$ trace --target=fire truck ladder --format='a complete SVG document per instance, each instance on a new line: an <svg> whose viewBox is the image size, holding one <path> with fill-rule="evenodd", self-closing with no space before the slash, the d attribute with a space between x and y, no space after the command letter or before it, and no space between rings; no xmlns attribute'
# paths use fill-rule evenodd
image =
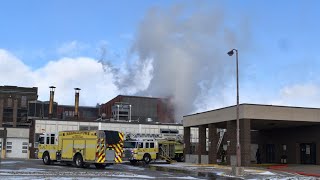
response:
<svg viewBox="0 0 320 180"><path fill-rule="evenodd" d="M217 133L221 134L220 135L217 146L217 152L218 152L223 139L224 135L226 131L226 129L217 129Z"/></svg>
<svg viewBox="0 0 320 180"><path fill-rule="evenodd" d="M136 133L128 133L127 136L131 139L161 139L164 137L160 134L152 134Z"/></svg>
<svg viewBox="0 0 320 180"><path fill-rule="evenodd" d="M161 152L159 156L163 159L170 163L174 162L176 161L172 159L169 155L169 151L168 146L161 146L160 149Z"/></svg>

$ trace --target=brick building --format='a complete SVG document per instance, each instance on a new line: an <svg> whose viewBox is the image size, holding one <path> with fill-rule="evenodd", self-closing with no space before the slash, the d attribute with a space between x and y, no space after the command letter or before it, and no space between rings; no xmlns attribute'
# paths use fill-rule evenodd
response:
<svg viewBox="0 0 320 180"><path fill-rule="evenodd" d="M37 100L38 96L38 89L35 87L28 87L6 86L0 86L0 152L1 152L0 156L3 157L5 156L11 158L28 158L29 132L29 128L32 123L28 118L28 102Z"/></svg>
<svg viewBox="0 0 320 180"><path fill-rule="evenodd" d="M63 120L67 120L86 121L94 121L98 119L100 115L99 112L99 107L91 106L79 106L79 114L77 118L75 120L75 106L71 105L58 105L57 110L57 118Z"/></svg>
<svg viewBox="0 0 320 180"><path fill-rule="evenodd" d="M33 87L29 88L29 87L6 86L0 86L0 127L28 127L30 123L27 118L28 108L28 102L31 101L37 100L38 96L38 91L37 87Z"/></svg>
<svg viewBox="0 0 320 180"><path fill-rule="evenodd" d="M302 164L320 164L320 108L309 108L280 106L245 104L241 104L239 111L240 116L239 121L241 153L241 166L247 166L256 162L255 154L259 148L261 163L279 163ZM236 131L237 127L236 122L236 107L232 106L210 111L184 116L183 121L186 162L201 163L208 163L212 164L217 163L221 150L226 150L226 163L231 164L230 160L235 158L236 152ZM195 128L198 129L198 141L196 151L192 151L190 140L190 131ZM223 132L221 137L218 132ZM220 145L219 140L222 140Z"/></svg>
<svg viewBox="0 0 320 180"><path fill-rule="evenodd" d="M120 120L127 121L129 120L143 122L153 122L170 123L174 123L174 109L172 104L171 104L169 99L165 98L142 97L136 96L129 96L119 95L108 102L100 106L100 110L101 114L105 114L103 118L115 120Z"/></svg>

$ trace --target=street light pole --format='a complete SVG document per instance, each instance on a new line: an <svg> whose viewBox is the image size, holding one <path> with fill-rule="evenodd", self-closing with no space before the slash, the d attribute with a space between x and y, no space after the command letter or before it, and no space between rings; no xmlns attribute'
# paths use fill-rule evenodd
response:
<svg viewBox="0 0 320 180"><path fill-rule="evenodd" d="M240 167L241 165L241 157L240 140L240 136L239 119L239 76L238 59L238 51L237 49L233 49L227 53L229 54L227 55L232 56L234 53L235 50L236 54L236 74L237 92L237 98L236 115L237 121L236 119L237 128L236 132L237 136L236 153L237 159L237 166Z"/></svg>

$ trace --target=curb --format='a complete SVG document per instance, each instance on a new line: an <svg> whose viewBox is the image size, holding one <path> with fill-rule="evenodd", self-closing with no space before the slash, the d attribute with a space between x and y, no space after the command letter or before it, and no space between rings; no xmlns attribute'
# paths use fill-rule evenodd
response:
<svg viewBox="0 0 320 180"><path fill-rule="evenodd" d="M274 166L269 166L268 169L276 170L290 173L295 173L300 175L309 176L316 177L320 177L320 174L312 173L301 172L297 171L283 169L288 167L288 165L276 165Z"/></svg>

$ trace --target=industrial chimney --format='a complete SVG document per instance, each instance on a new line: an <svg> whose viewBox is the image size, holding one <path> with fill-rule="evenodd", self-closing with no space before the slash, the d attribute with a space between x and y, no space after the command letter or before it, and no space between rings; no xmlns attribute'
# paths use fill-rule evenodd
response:
<svg viewBox="0 0 320 180"><path fill-rule="evenodd" d="M52 86L48 87L50 88L50 94L49 109L49 118L52 118L53 116L53 110L54 96L54 92L56 87Z"/></svg>
<svg viewBox="0 0 320 180"><path fill-rule="evenodd" d="M74 117L77 118L79 117L79 93L81 89L79 88L74 88L75 90L75 110Z"/></svg>

